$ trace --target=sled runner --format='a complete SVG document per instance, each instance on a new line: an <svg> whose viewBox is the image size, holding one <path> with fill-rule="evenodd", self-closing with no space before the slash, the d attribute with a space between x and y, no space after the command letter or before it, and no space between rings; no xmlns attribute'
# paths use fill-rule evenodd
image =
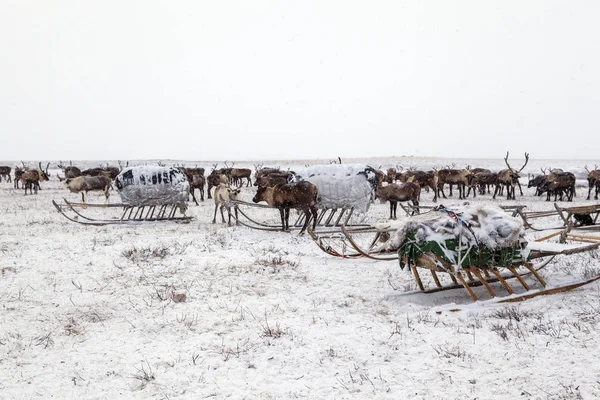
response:
<svg viewBox="0 0 600 400"><path fill-rule="evenodd" d="M124 204L100 204L72 203L63 198L63 203L59 204L54 199L52 202L56 209L66 218L70 221L85 225L97 225L95 226L133 223L166 221L185 222L190 222L193 218L185 215L180 216L176 214L181 211L177 204L150 205L148 206L132 206ZM119 214L110 219L104 218L95 218L89 215L85 215L83 210L88 208L105 209L112 209L121 208Z"/></svg>

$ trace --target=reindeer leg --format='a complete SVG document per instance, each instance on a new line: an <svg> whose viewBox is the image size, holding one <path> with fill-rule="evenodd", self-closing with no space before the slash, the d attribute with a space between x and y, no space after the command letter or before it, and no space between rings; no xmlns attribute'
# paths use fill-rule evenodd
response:
<svg viewBox="0 0 600 400"><path fill-rule="evenodd" d="M393 203L390 199L390 215L389 219L393 219Z"/></svg>
<svg viewBox="0 0 600 400"><path fill-rule="evenodd" d="M192 196L192 198L194 202L197 206L199 205L195 197L195 189L191 187L190 186L190 191L189 191Z"/></svg>
<svg viewBox="0 0 600 400"><path fill-rule="evenodd" d="M281 220L282 226L282 231L285 231L285 212L282 206L279 208Z"/></svg>
<svg viewBox="0 0 600 400"><path fill-rule="evenodd" d="M311 218L310 210L308 209L304 209L303 211L305 215L305 221L299 234L302 235L306 229Z"/></svg>
<svg viewBox="0 0 600 400"><path fill-rule="evenodd" d="M224 212L224 206L225 208L224 204L221 204L220 207L220 211L222 219L222 223L225 223Z"/></svg>
<svg viewBox="0 0 600 400"><path fill-rule="evenodd" d="M219 205L217 204L215 204L215 208L214 215L212 223L214 224L216 223L216 219L217 211Z"/></svg>

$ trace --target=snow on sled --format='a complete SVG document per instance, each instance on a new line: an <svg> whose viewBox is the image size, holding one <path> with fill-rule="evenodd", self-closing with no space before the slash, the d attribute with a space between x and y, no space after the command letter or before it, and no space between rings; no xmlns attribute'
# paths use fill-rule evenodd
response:
<svg viewBox="0 0 600 400"><path fill-rule="evenodd" d="M318 192L317 217L316 217L318 229L344 226L364 227L368 226L359 222L369 208L372 201L372 195L377 185L376 172L372 167L361 164L332 164L313 166L297 171L291 179L291 183L307 181L316 185ZM275 231L283 229L281 225L274 222L262 222L251 216L248 209L255 208L275 208L262 204L256 204L240 201L235 201L231 203L237 207L241 217L237 220L240 224L255 229ZM290 230L300 229L305 225L306 219L305 214L300 214L293 223L290 223Z"/></svg>
<svg viewBox="0 0 600 400"><path fill-rule="evenodd" d="M159 166L141 166L125 168L115 179L115 185L121 198L121 204L102 204L74 203L64 199L62 204L53 200L53 204L60 213L70 221L86 225L102 225L165 221L189 222L192 217L185 216L187 198L189 191L189 184L185 175L180 171L174 168ZM112 218L106 218L106 211L120 209Z"/></svg>
<svg viewBox="0 0 600 400"><path fill-rule="evenodd" d="M509 295L501 301L518 301L537 296L571 290L600 279L600 276L585 281L547 289L547 284L538 271L545 266L557 255L569 255L598 249L600 238L568 235L566 231L561 231L540 240L545 241L558 236L564 239L584 242L579 244L536 242L529 243L525 238L522 220L509 215L503 210L494 206L475 206L463 205L447 209L442 206L431 212L413 217L388 229L385 233L390 236L379 245L375 244L363 250L352 237L361 232L342 230L355 251L340 256L347 258L363 256L378 260L398 260L402 269L407 268L411 271L420 290L427 293L459 288L464 288L475 302L479 299L471 287L483 285L492 298L498 297L490 283L499 282ZM435 287L430 289L423 284L419 269L430 271ZM542 286L543 290L532 290L523 278L530 275ZM508 283L509 279L516 279L526 292L518 295ZM442 284L442 276L450 280L449 284ZM324 248L323 243L318 243L322 249L331 253L331 249Z"/></svg>

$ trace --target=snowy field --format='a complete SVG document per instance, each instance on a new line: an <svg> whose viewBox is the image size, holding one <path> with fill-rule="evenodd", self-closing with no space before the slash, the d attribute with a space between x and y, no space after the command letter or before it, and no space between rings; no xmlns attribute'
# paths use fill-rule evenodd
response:
<svg viewBox="0 0 600 400"><path fill-rule="evenodd" d="M410 273L400 269L396 261L344 260L327 256L306 236L252 230L211 223L214 209L212 199L190 207L188 214L196 218L189 224L169 223L98 227L77 225L66 220L52 207L51 199L79 201L80 196L67 192L58 181L56 163L51 163L52 181L44 183L38 195L24 196L9 183L0 182L0 399L155 399L287 399L291 398L438 399L588 399L600 397L600 285L593 284L577 290L509 305L473 303L465 289L427 295L415 292L416 285ZM581 280L600 271L600 255L596 252L556 259L542 271L550 286ZM505 168L503 160L452 160L411 158L354 160L385 169L398 164L426 169L437 166ZM551 209L553 204L532 196L534 190L525 188L525 196L509 202L488 195L468 200L473 203L524 204L529 211ZM585 178L584 164L593 167L595 162L531 160L523 173L539 173L541 167L559 167ZM390 206L374 204L365 217L369 224L386 220ZM270 162L264 166L298 167L319 162L312 161ZM578 188L576 200L564 206L595 204L585 200L588 188ZM258 209L252 214L260 219L277 218L276 210ZM255 188L243 188L242 198L250 202ZM549 227L559 225L558 217L538 222ZM432 194L423 192L422 204L431 205ZM212 163L187 161L185 165L210 167ZM104 202L100 194L90 194L89 202ZM448 207L459 200L455 197L440 202ZM85 167L97 166L99 162L73 163ZM523 161L512 158L511 165L519 169ZM234 166L253 168L252 163L239 163ZM462 312L448 312L452 307L464 307ZM112 193L111 202L118 202L118 194ZM478 287L476 293L489 297ZM544 234L530 233L532 239ZM433 282L422 274L427 285Z"/></svg>

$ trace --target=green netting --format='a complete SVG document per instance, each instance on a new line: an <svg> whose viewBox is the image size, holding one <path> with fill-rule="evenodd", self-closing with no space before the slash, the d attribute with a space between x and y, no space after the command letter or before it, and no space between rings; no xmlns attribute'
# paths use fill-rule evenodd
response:
<svg viewBox="0 0 600 400"><path fill-rule="evenodd" d="M497 266L506 267L524 261L522 249L520 245L493 250L483 246L470 246L464 243L460 250L460 259L462 260L459 264L459 253L458 238L448 239L443 242L433 241L424 241L420 243L416 240L415 233L409 233L403 245L399 248L398 252L401 262L406 256L410 262L414 265L421 256L426 253L432 253L449 263L455 265L459 265L463 268L476 267Z"/></svg>

